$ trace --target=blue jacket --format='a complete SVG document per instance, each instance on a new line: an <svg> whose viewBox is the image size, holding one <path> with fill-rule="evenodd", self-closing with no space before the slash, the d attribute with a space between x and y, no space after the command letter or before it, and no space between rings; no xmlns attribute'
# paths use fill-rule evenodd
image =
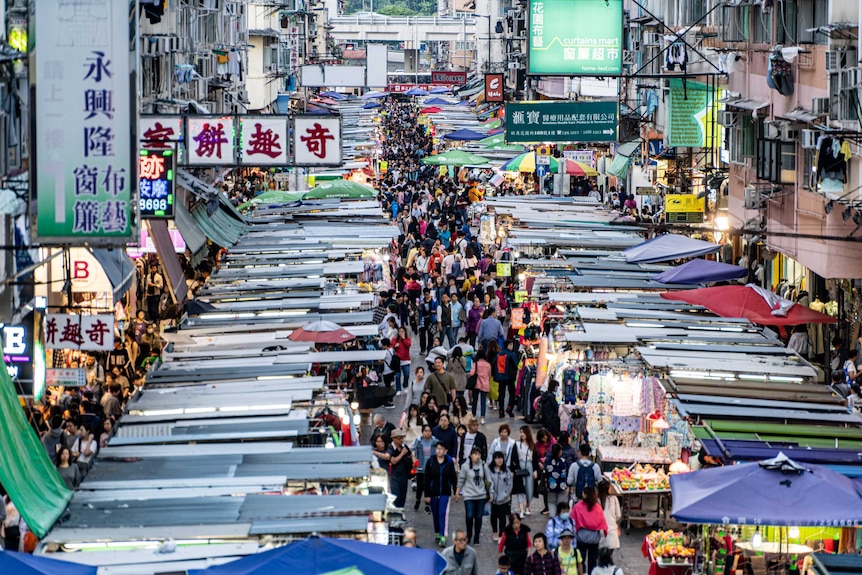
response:
<svg viewBox="0 0 862 575"><path fill-rule="evenodd" d="M545 530L545 534L547 538L547 546L551 549L556 549L559 545L560 535L564 529L569 529L574 533L575 529L574 524L571 518L567 517L564 519L559 516L556 516L549 519Z"/></svg>
<svg viewBox="0 0 862 575"><path fill-rule="evenodd" d="M446 455L443 463L439 463L436 455L427 461L424 471L424 488L426 497L432 497L451 496L454 492L457 485L457 474L455 468L454 460L448 455Z"/></svg>

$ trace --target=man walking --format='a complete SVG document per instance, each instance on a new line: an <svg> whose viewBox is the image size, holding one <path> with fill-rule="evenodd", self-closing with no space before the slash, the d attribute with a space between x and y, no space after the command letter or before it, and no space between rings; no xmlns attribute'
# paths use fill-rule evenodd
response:
<svg viewBox="0 0 862 575"><path fill-rule="evenodd" d="M454 538L454 545L446 548L441 554L447 562L447 567L443 570L442 575L478 575L478 559L475 550L467 545L467 534L462 530L456 530Z"/></svg>
<svg viewBox="0 0 862 575"><path fill-rule="evenodd" d="M446 445L438 442L435 447L435 456L427 461L423 474L424 478L425 502L430 506L434 527L436 543L440 546L445 548L448 523L448 516L450 499L457 486L457 475L453 458L448 455Z"/></svg>
<svg viewBox="0 0 862 575"><path fill-rule="evenodd" d="M423 290L423 298L420 302L418 310L419 318L420 350L420 354L426 354L429 349L433 346L433 330L437 325L437 309L438 305L431 295L431 291L428 287Z"/></svg>

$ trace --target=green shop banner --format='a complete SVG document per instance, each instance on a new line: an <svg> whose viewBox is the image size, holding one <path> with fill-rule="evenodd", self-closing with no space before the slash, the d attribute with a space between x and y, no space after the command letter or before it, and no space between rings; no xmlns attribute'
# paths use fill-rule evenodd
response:
<svg viewBox="0 0 862 575"><path fill-rule="evenodd" d="M571 76L620 75L622 71L623 15L623 0L529 0L528 57L528 75L560 75Z"/></svg>
<svg viewBox="0 0 862 575"><path fill-rule="evenodd" d="M611 142L617 139L618 111L618 103L614 101L597 101L595 102L523 102L506 104L506 119L505 138L508 143L564 142Z"/></svg>
<svg viewBox="0 0 862 575"><path fill-rule="evenodd" d="M670 79L669 119L668 124L668 147L684 146L689 147L705 147L712 148L722 145L718 137L719 131L714 117L717 109L717 91L701 83L690 81L684 82L680 79Z"/></svg>

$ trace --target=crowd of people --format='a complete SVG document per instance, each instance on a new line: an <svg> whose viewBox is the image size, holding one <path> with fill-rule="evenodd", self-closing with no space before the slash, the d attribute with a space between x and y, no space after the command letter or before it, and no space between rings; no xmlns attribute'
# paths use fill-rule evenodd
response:
<svg viewBox="0 0 862 575"><path fill-rule="evenodd" d="M446 575L480 575L477 547L489 543L483 539L484 517L488 517L499 573L519 575L622 575L622 571L613 565L613 550L619 548L620 506L592 458L587 438L578 435L573 448L568 430L561 430L555 380L536 400L538 432L516 414L525 391L516 386L521 338L509 320L514 288L510 277L497 273L498 263L512 260L504 239L481 243L471 230L472 209L480 195L470 180L420 163L434 151L432 139L416 120L417 109L413 103L388 101L384 107L383 154L389 168L377 182L383 209L399 227L400 235L392 246L389 260L395 289L380 293L376 312L381 348L387 351L382 368L382 383L396 391L385 407L393 410L403 399L400 421L388 421L384 411L375 414L370 441L377 466L388 471L395 508L404 508L413 484L413 509L432 515L435 542L447 562ZM540 513L548 516L545 532L533 533L526 523L534 498L545 503ZM451 502L464 505L465 527L453 531L448 523ZM498 416L497 436L490 440L480 429L490 415ZM405 544L416 546L416 531L405 532Z"/></svg>

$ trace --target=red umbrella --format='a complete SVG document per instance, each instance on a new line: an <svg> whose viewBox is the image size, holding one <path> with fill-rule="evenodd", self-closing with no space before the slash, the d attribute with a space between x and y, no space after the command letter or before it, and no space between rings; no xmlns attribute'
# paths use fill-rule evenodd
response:
<svg viewBox="0 0 862 575"><path fill-rule="evenodd" d="M744 286L740 285L721 286L661 293L661 297L668 300L681 301L704 307L721 317L745 318L754 323L765 325L781 326L811 323L837 323L835 318L795 303L749 284Z"/></svg>
<svg viewBox="0 0 862 575"><path fill-rule="evenodd" d="M435 114L441 112L441 108L435 106L432 106L421 109L419 113L422 114Z"/></svg>
<svg viewBox="0 0 862 575"><path fill-rule="evenodd" d="M305 341L309 342L333 344L342 343L355 339L355 336L345 329L332 322L322 320L310 323L292 332L287 338L293 341Z"/></svg>

